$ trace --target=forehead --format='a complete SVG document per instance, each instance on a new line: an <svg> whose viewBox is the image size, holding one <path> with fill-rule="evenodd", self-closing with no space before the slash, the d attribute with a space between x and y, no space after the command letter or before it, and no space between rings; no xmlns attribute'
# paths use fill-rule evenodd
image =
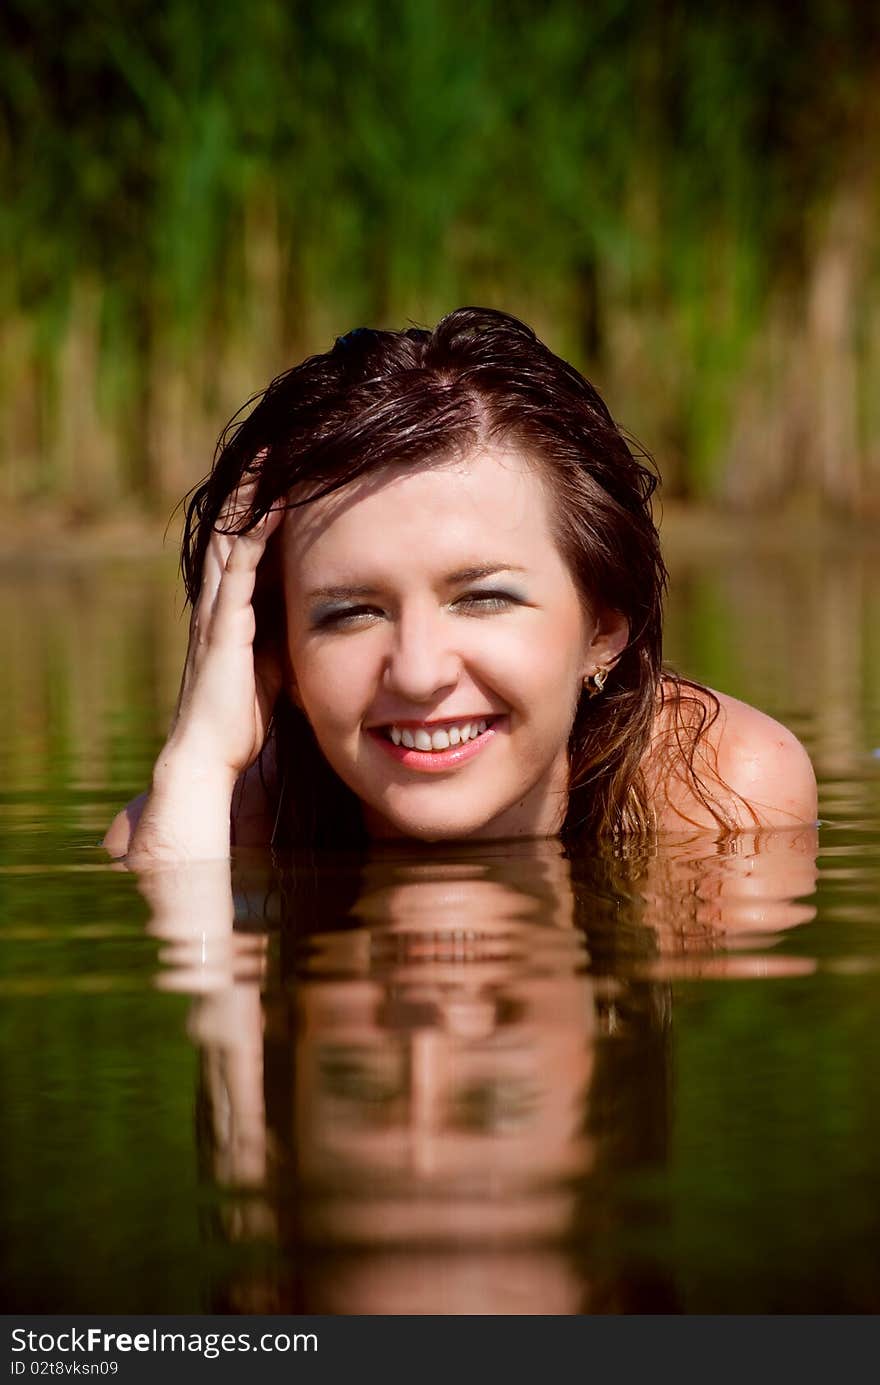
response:
<svg viewBox="0 0 880 1385"><path fill-rule="evenodd" d="M283 536L287 563L298 570L329 566L350 571L381 558L455 568L488 560L527 566L562 562L553 534L551 504L543 474L535 463L514 448L477 449L452 458L436 458L419 465L388 465L331 495L289 512Z"/></svg>

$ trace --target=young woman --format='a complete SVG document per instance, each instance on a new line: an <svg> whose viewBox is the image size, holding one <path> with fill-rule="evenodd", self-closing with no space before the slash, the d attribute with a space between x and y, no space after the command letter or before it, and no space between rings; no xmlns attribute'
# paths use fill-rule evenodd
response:
<svg viewBox="0 0 880 1385"><path fill-rule="evenodd" d="M560 836L569 847L623 834L712 832L804 825L816 819L816 782L806 753L790 732L758 711L682 678L661 665L662 602L667 579L651 514L655 476L633 453L593 387L513 317L487 309L453 311L432 331L354 331L273 382L246 420L226 430L213 471L188 505L182 565L193 619L178 709L148 792L117 816L104 843L134 866L226 855L232 843L339 846L387 837L425 841Z"/></svg>

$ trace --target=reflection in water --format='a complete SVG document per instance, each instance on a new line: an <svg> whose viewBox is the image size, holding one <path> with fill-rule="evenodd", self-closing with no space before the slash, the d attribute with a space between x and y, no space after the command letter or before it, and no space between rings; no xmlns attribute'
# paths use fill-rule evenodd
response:
<svg viewBox="0 0 880 1385"><path fill-rule="evenodd" d="M582 986L582 1045L547 1038L544 1052L581 1054L581 1125L542 1172L495 1180L545 1207L556 1196L562 1229L471 1239L331 1240L326 1229L334 1202L377 1204L379 1176L353 1168L313 1171L320 1140L297 1075L316 1072L314 1030L297 1030L332 985L389 993L372 1014L380 1059L400 1086L421 1030L410 1007L404 1027L393 969L451 971L464 999L465 1029L476 1012L469 976L487 957L469 937L466 901L449 899L447 953L435 939L423 961L383 923L388 886L427 888L426 863L379 855L336 876L332 865L286 871L284 882L238 862L234 907L228 877L191 871L150 887L153 936L143 937L143 907L131 877L110 867L97 845L113 813L146 783L176 696L188 628L180 610L172 534L165 562L48 564L43 547L0 571L0 617L8 653L0 686L0 910L3 940L0 1163L6 1253L0 1292L15 1311L199 1312L215 1304L340 1305L372 1287L387 1309L420 1286L437 1285L435 1310L462 1299L473 1308L523 1264L579 1307L680 1304L690 1312L876 1311L879 1305L880 1052L876 1040L880 977L880 551L844 539L832 549L796 537L796 552L735 538L733 522L698 547L666 548L673 575L665 652L677 666L778 716L804 739L819 772L822 825L817 892L812 844L736 842L723 852L686 842L651 859L572 864L567 879L528 862L431 859L436 873L502 889L519 902L509 911L533 931L516 956L511 939L501 1000L476 997L500 1037L533 1041L527 1018L515 1025L509 1001L535 1000L536 958L564 996ZM449 1118L455 1129L516 1123L556 1077L548 1067L535 1091L464 1092ZM449 1021L458 997L447 990L422 1028L455 1072L480 1044ZM201 1187L194 1182L193 1051L181 1033L184 1014L199 1052ZM370 1102L360 1086L360 1106L386 1124L411 1098ZM336 1066L322 1100L351 1104L350 1078ZM428 1194L440 1183L407 1167L397 1186ZM312 1172L299 1169L308 1132ZM575 923L548 901L562 896ZM469 1289L469 1264L483 1288Z"/></svg>
<svg viewBox="0 0 880 1385"><path fill-rule="evenodd" d="M725 851L692 841L632 860L598 857L573 869L556 842L416 852L388 846L361 861L294 860L274 875L253 861L239 863L236 896L225 864L156 873L144 881L165 966L158 984L194 994L189 1030L201 1053L199 1140L206 1175L218 1193L206 1234L236 1252L215 1293L214 1310L240 1312L556 1314L676 1310L675 1290L661 1270L662 1215L642 1190L665 1170L669 1123L670 978L684 965L698 973L765 974L781 931L808 920L812 910L795 900L812 892L816 846L805 832L747 841Z"/></svg>

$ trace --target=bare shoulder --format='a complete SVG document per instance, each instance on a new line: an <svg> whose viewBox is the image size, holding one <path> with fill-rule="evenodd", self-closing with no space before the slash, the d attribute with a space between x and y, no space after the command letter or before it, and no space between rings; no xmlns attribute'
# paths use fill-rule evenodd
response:
<svg viewBox="0 0 880 1385"><path fill-rule="evenodd" d="M764 825L777 826L815 821L817 814L817 787L813 766L802 744L787 727L759 710L724 694L716 693L721 709L717 736L719 773L732 789L753 806Z"/></svg>
<svg viewBox="0 0 880 1385"><path fill-rule="evenodd" d="M128 851L129 842L140 818L149 795L145 790L117 813L100 844L115 859L122 859Z"/></svg>
<svg viewBox="0 0 880 1385"><path fill-rule="evenodd" d="M693 775L687 773L684 754L675 765L669 750L669 706L658 719L658 742L666 748L647 774L654 791L660 827L677 827L684 823L707 826L716 821L705 801L718 805L725 817L738 827L789 827L817 821L817 791L814 770L804 747L788 728L760 710L721 692L687 686L687 701L693 711L686 724L690 729L704 722L702 733L698 736L692 761ZM676 748L680 747L682 738L674 736Z"/></svg>

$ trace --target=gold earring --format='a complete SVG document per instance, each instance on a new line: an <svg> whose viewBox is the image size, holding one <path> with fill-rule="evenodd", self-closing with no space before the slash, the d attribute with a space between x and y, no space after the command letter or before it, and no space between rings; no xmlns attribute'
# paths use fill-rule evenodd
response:
<svg viewBox="0 0 880 1385"><path fill-rule="evenodd" d="M588 674L583 681L588 697L593 698L599 695L603 692L605 683L608 676L609 669L600 667L591 674Z"/></svg>

